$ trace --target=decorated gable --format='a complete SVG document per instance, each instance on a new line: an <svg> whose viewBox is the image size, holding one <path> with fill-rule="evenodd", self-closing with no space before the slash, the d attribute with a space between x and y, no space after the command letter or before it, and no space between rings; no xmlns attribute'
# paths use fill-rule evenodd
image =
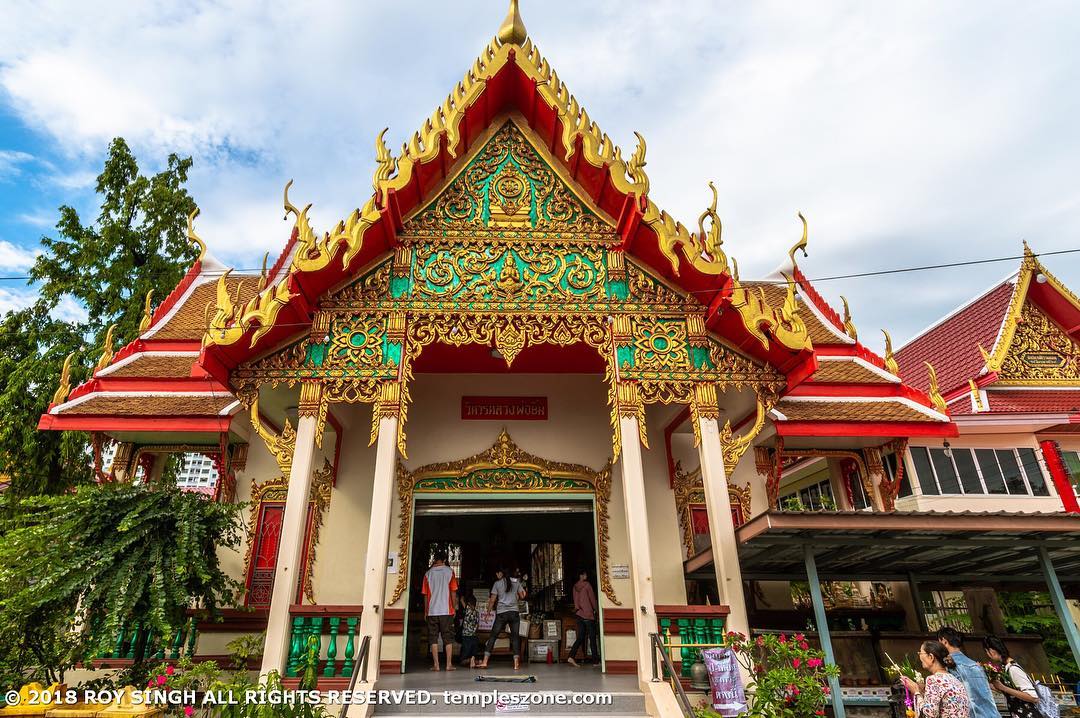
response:
<svg viewBox="0 0 1080 718"><path fill-rule="evenodd" d="M544 239L577 241L615 238L610 223L580 197L541 154L512 120L507 120L482 146L480 150L435 199L406 222L403 234L408 237L463 237L486 236L512 238L542 235Z"/></svg>
<svg viewBox="0 0 1080 718"><path fill-rule="evenodd" d="M1045 385L1060 383L1075 384L1080 378L1080 349L1064 330L1036 305L1028 300L1024 305L1011 343L998 372L1000 383L1031 384Z"/></svg>

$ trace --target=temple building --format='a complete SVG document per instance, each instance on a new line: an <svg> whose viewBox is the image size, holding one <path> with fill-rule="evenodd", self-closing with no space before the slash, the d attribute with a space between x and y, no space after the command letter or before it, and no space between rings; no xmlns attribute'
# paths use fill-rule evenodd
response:
<svg viewBox="0 0 1080 718"><path fill-rule="evenodd" d="M496 569L517 567L529 575L529 613L558 621L561 659L574 623L566 600L579 569L587 570L599 596L602 673L634 675L653 715L679 714L669 686L651 682L655 634L666 640L715 640L723 630L804 629L810 617L834 660L819 581L849 582L871 609L897 617L898 645L912 645L923 618L919 595L950 569L897 554L907 535L952 541L944 511L961 512L963 536L1013 545L1018 534L1069 591L1079 589L1080 553L1059 539L1080 526L1065 471L1076 468L1079 303L1029 255L1019 273L896 352L878 355L862 344L846 300L840 313L828 304L797 264L809 241L807 222L792 215L792 248L775 273L759 281L741 278L718 219L716 190L702 186L702 212L689 229L651 201L644 138L626 153L594 121L527 34L515 3L499 32L415 134L395 153L377 136L371 196L328 232L316 232L286 184L283 203L295 224L276 261L259 275L230 271L206 252L191 217L188 234L204 251L172 293L146 313L138 338L120 349L106 346L92 378L77 388L60 387L41 429L92 432L96 456L114 443L113 477L156 476L168 454L203 453L217 469L214 500L251 502L245 550L221 558L246 587L242 605L176 650L219 659L237 635L267 632L258 669L293 676L307 637L317 636L327 680L347 682L363 642L376 686L397 674L428 670L421 578L436 551L447 551L463 591L486 600ZM882 679L853 646L835 660L856 662L871 686ZM806 605L791 596L792 581L808 583ZM121 636L113 663L120 664L131 637ZM957 574L978 582L982 569L971 565ZM1004 567L1022 560L995 547ZM496 661L509 652L505 638L497 644ZM916 573L933 573L920 589Z"/></svg>

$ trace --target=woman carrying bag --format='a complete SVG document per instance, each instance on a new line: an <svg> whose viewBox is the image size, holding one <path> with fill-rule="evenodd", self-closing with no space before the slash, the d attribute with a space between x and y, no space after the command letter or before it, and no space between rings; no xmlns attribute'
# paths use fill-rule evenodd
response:
<svg viewBox="0 0 1080 718"><path fill-rule="evenodd" d="M1040 698L1035 683L1021 666L1013 660L1004 642L995 636L990 635L983 639L983 646L988 658L995 663L1000 663L1011 686L1000 680L991 681L991 687L1005 695L1008 709L1012 718L1048 718L1039 708Z"/></svg>

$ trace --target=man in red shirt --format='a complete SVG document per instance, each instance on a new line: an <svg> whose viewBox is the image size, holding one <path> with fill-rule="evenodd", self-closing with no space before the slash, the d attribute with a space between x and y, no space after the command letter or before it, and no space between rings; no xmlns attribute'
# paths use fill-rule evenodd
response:
<svg viewBox="0 0 1080 718"><path fill-rule="evenodd" d="M447 671L457 670L452 661L454 637L454 618L458 587L456 577L452 568L446 565L447 555L444 551L436 551L431 568L424 575L422 591L425 597L425 613L433 662L432 671L440 671L440 656L438 648L438 637L442 636L445 647Z"/></svg>

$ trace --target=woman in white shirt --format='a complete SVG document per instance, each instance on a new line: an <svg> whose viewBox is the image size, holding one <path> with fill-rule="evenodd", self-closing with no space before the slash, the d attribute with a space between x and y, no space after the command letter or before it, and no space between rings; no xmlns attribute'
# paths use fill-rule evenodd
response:
<svg viewBox="0 0 1080 718"><path fill-rule="evenodd" d="M1042 713L1038 708L1039 698L1033 681L1023 668L1013 660L1004 642L995 636L989 635L983 639L984 650L991 661L1000 664L1005 671L1012 685L1007 685L999 680L991 681L991 687L1004 694L1012 718L1042 718Z"/></svg>

